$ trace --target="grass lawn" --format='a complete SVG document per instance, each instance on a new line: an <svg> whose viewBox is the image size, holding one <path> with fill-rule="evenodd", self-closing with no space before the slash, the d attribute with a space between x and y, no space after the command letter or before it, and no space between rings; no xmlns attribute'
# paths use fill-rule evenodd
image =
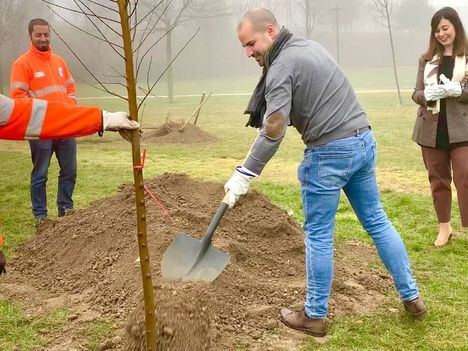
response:
<svg viewBox="0 0 468 351"><path fill-rule="evenodd" d="M412 104L408 93L404 93L404 106L397 106L396 93L363 93L358 95L369 115L378 144L378 177L385 209L405 241L415 274L430 311L425 322L414 322L404 314L395 293L391 292L391 302L370 316L350 316L335 323L331 330L332 340L321 346L311 339L305 343L303 350L466 350L468 333L467 308L468 295L467 234L461 227L455 203L453 225L456 235L450 246L435 250L431 245L437 233L437 225L419 148L410 140L416 107ZM198 126L222 139L218 143L203 146L143 144L149 154L145 167L145 177L150 178L166 172L183 172L197 178L224 181L230 176L234 167L242 162L257 131L251 128L244 128L246 117L242 114L249 96L212 96L203 109ZM119 184L133 181L130 145L111 133L105 133L103 138L92 136L80 139L78 145L79 170L74 199L77 208L87 207L92 201L114 194ZM30 155L27 143L0 141L0 232L5 236L5 250L7 257L12 258L16 247L29 239L34 232L30 210L29 193ZM279 151L260 177L251 186L263 192L278 205L293 211L297 221L302 221L299 187L296 172L304 148L297 133L291 128ZM61 309L39 320L32 320L22 313L20 305L0 299L0 350L33 350L34 346L45 343L40 331L45 328L60 328L68 313ZM172 106L164 99L148 99L143 117L143 127L152 127L163 123L168 110L174 118L187 118L198 104L200 97L177 98ZM240 79L231 81L187 82L180 85L176 94L199 93L204 90L216 92L246 92L253 88L255 80ZM336 237L338 241L354 238L371 243L360 227L347 201L343 198L338 211ZM358 89L384 89L392 87L392 83L365 83L369 77L376 76L378 72L362 72L350 72L351 79ZM90 328L87 350L98 350L99 341L110 329L111 321L103 321ZM48 197L50 217L56 216L55 200L58 166L54 158L49 173ZM97 104L111 111L125 108L124 103L117 100L86 100L85 104ZM403 88L409 88L414 70L406 69ZM388 76L387 70L381 74Z"/></svg>

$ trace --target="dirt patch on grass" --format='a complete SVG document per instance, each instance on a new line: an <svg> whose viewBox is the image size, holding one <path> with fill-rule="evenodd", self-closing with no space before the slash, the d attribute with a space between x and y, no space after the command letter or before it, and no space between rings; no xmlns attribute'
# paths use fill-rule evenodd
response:
<svg viewBox="0 0 468 351"><path fill-rule="evenodd" d="M154 130L146 130L141 139L146 142L164 143L187 144L201 144L214 143L218 141L218 138L203 130L196 125L189 123L186 126L184 120L174 121L169 120L159 126Z"/></svg>
<svg viewBox="0 0 468 351"><path fill-rule="evenodd" d="M278 309L283 306L301 309L305 293L305 284L303 234L299 225L283 210L274 205L262 194L252 191L238 201L238 205L226 213L213 238L213 244L231 256L230 263L218 279L209 284L172 284L162 281L160 270L162 255L178 232L187 233L198 238L202 237L224 194L222 184L198 181L181 174L166 174L146 183L168 210L171 217L166 216L154 202L147 202L147 220L151 263L155 287L158 345L158 350L232 350L239 348L254 350L283 350L296 349L304 336L290 331L279 322ZM110 343L108 349L143 350L144 336L140 272L135 229L135 200L132 185L123 185L115 196L99 200L86 209L76 211L65 217L46 223L32 240L18 250L18 257L11 265L7 281L23 281L43 291L58 295L69 294L81 297L80 303L85 304L100 315L114 317L125 330L119 339ZM369 313L385 302L385 293L391 286L390 277L379 268L374 268L377 260L375 249L357 241L350 241L339 244L335 252L335 276L329 314L334 320L350 313ZM16 294L12 291L8 296L14 299Z"/></svg>

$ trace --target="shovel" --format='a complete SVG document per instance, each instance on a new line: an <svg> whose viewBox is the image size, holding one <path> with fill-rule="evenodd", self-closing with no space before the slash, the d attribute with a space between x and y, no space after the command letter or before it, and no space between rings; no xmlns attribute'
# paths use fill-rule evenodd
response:
<svg viewBox="0 0 468 351"><path fill-rule="evenodd" d="M221 273L229 262L229 255L216 248L211 245L212 236L228 207L228 193L226 193L213 218L208 228L204 237L200 240L194 238L186 234L178 234L164 254L161 264L161 270L163 278L167 280L198 281L210 282L216 279Z"/></svg>

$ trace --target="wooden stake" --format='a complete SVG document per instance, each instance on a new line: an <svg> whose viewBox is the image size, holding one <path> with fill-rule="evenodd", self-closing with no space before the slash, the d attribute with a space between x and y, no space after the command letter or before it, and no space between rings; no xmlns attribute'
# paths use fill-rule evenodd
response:
<svg viewBox="0 0 468 351"><path fill-rule="evenodd" d="M206 102L212 94L211 92L210 92L204 101L202 101L192 114L187 120L184 124L179 130L179 132L182 132L183 130L190 121L196 114Z"/></svg>
<svg viewBox="0 0 468 351"><path fill-rule="evenodd" d="M199 114L201 110L202 109L198 109L198 110L196 114L195 119L193 124L196 125L198 120ZM206 92L204 91L201 98L200 105L203 102L206 94Z"/></svg>
<svg viewBox="0 0 468 351"><path fill-rule="evenodd" d="M143 173L140 149L139 131L132 131L132 151L133 167L136 201L137 223L137 237L143 286L145 310L145 327L146 351L156 351L156 325L154 295L151 273L151 268L148 249L147 238L146 215L144 187ZM128 0L117 0L122 31L124 50L128 99L130 116L132 120L138 121L138 113L136 93L136 84L134 75L133 54L128 12L127 13Z"/></svg>

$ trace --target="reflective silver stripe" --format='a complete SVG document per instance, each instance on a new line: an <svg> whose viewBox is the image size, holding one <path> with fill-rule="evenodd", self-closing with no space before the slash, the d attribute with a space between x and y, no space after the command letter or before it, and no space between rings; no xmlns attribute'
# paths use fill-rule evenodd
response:
<svg viewBox="0 0 468 351"><path fill-rule="evenodd" d="M31 115L26 131L25 135L25 139L39 139L46 113L48 101L33 99Z"/></svg>
<svg viewBox="0 0 468 351"><path fill-rule="evenodd" d="M77 97L76 94L69 94L68 97L76 100Z"/></svg>
<svg viewBox="0 0 468 351"><path fill-rule="evenodd" d="M67 85L75 84L75 81L72 79L70 79L66 81L66 85L69 86Z"/></svg>
<svg viewBox="0 0 468 351"><path fill-rule="evenodd" d="M0 95L0 127L5 126L11 116L14 106L14 100L2 95Z"/></svg>
<svg viewBox="0 0 468 351"><path fill-rule="evenodd" d="M25 83L21 82L14 82L10 84L10 89L20 89L26 91L30 90L29 89L29 85Z"/></svg>
<svg viewBox="0 0 468 351"><path fill-rule="evenodd" d="M67 89L63 86L55 85L57 86L50 86L46 88L38 90L29 90L29 95L32 97L39 98L45 95L55 92L62 92L66 93L67 91Z"/></svg>

